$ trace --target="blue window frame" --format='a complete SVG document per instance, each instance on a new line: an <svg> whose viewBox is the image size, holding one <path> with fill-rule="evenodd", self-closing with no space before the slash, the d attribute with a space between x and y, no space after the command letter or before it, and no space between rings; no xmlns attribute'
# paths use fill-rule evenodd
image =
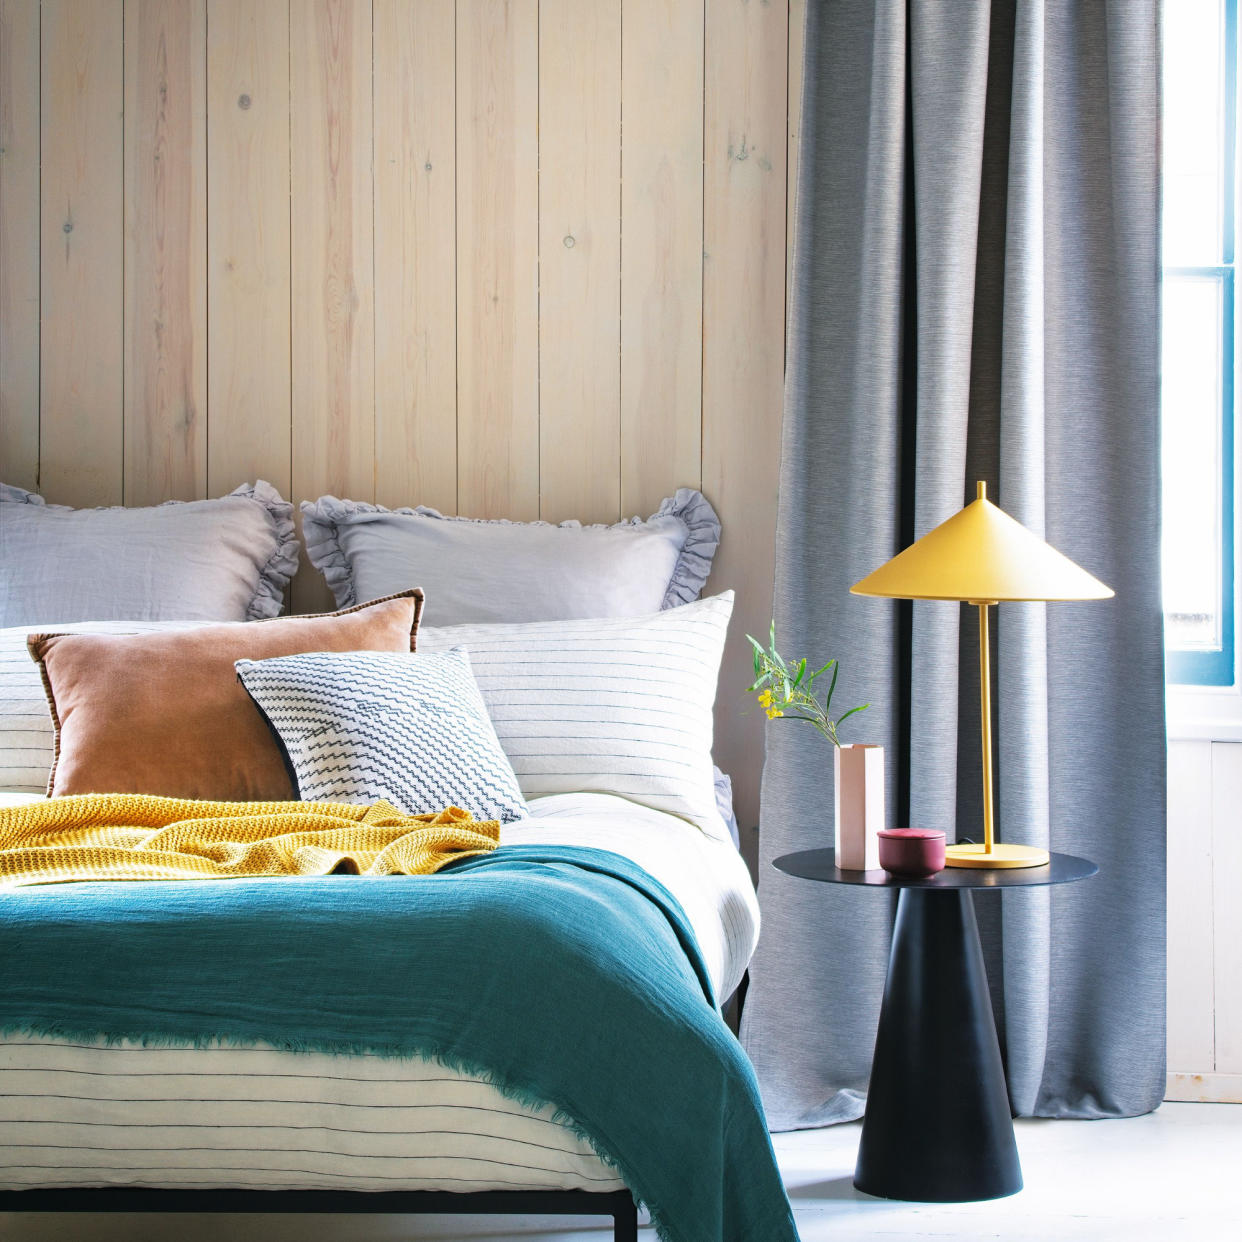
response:
<svg viewBox="0 0 1242 1242"><path fill-rule="evenodd" d="M1162 412L1165 547L1164 560L1167 678L1170 683L1227 686L1235 683L1235 563L1234 457L1235 331L1236 176L1238 0L1184 0L1165 9L1165 172L1163 297L1164 337Z"/></svg>

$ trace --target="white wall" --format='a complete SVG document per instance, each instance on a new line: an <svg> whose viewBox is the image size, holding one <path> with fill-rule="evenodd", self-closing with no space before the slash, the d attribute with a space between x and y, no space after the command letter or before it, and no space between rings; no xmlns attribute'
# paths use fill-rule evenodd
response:
<svg viewBox="0 0 1242 1242"><path fill-rule="evenodd" d="M1168 1099L1242 1102L1242 741L1193 739L1170 741L1168 787Z"/></svg>

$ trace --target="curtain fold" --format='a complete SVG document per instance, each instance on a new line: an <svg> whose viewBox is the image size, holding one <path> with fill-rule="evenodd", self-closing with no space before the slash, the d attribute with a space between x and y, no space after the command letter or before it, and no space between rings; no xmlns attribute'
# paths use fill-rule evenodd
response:
<svg viewBox="0 0 1242 1242"><path fill-rule="evenodd" d="M976 477L1005 510L1116 589L1108 603L1003 605L993 613L997 802L1000 837L1094 858L1101 874L1085 884L980 897L977 905L1014 1108L1020 1115L1105 1116L1138 1114L1157 1106L1164 1089L1164 707L1159 565L1158 402L1158 1L999 0L948 6L926 0L811 0L808 9L774 610L782 652L841 660L840 703L872 702L847 736L886 746L889 818L978 839L982 809L975 628L961 605L851 598L848 586L973 499ZM762 792L759 887L764 923L741 1026L774 1130L827 1124L861 1115L888 950L891 897L799 881L771 868L774 856L832 841L831 768L816 732L780 720L770 725Z"/></svg>

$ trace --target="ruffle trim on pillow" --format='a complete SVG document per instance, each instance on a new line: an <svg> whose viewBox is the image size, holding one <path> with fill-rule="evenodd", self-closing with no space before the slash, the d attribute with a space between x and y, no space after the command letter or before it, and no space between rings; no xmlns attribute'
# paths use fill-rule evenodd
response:
<svg viewBox="0 0 1242 1242"><path fill-rule="evenodd" d="M646 521L637 516L614 523L587 524L571 519L554 524L544 521L518 522L508 519L482 519L446 514L427 506L387 508L366 502L343 500L327 494L314 502L302 501L303 533L310 561L319 569L333 593L338 609L358 603L353 576L339 538L340 525L361 514L396 514L444 521L508 526L517 525L597 530L640 527L659 518L675 518L686 526L687 535L662 602L662 609L697 600L706 583L721 534L721 523L709 500L698 490L683 488L662 502L660 509Z"/></svg>
<svg viewBox="0 0 1242 1242"><path fill-rule="evenodd" d="M0 483L0 502L45 506L46 502L42 496L18 487L11 485Z"/></svg>
<svg viewBox="0 0 1242 1242"><path fill-rule="evenodd" d="M353 606L358 603L352 574L339 538L340 525L358 512L386 512L382 507L367 503L342 500L328 494L314 502L302 501L300 507L303 517L303 535L309 560L322 574L333 595L338 609Z"/></svg>
<svg viewBox="0 0 1242 1242"><path fill-rule="evenodd" d="M712 505L702 493L694 489L680 488L673 497L665 499L653 518L672 516L683 522L687 528L687 538L677 561L662 604L662 609L692 602L699 597L707 581L721 536L721 523Z"/></svg>
<svg viewBox="0 0 1242 1242"><path fill-rule="evenodd" d="M284 602L284 589L299 566L299 548L292 503L284 500L272 485L261 479L252 484L243 484L228 495L252 500L264 510L276 541L275 549L260 570L256 591L247 611L247 620L259 620L279 616Z"/></svg>

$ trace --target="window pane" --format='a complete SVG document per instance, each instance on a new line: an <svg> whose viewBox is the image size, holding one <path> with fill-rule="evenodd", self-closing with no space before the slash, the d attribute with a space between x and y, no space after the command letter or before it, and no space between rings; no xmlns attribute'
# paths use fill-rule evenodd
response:
<svg viewBox="0 0 1242 1242"><path fill-rule="evenodd" d="M1221 647L1221 481L1222 477L1221 426L1224 278L1176 277L1165 275L1163 300L1162 453L1163 483L1163 583L1167 646L1187 650L1209 650Z"/></svg>
<svg viewBox="0 0 1242 1242"><path fill-rule="evenodd" d="M1164 264L1172 266L1211 266L1222 260L1223 206L1223 0L1177 0L1175 12L1166 11L1163 47L1164 87L1164 213L1163 248Z"/></svg>

